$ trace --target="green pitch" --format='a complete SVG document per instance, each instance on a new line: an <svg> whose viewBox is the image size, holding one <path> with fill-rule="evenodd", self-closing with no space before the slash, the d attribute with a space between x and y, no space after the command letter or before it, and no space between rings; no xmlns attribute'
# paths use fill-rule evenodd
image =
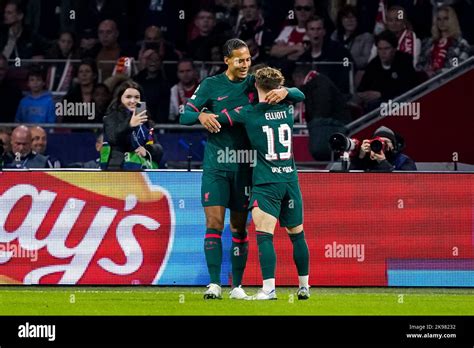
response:
<svg viewBox="0 0 474 348"><path fill-rule="evenodd" d="M205 288L157 287L41 287L19 287L5 286L0 288L0 315L213 315L372 315L472 315L474 311L474 289L388 288L312 288L312 297L306 301L299 301L294 293L297 288L277 288L278 301L240 301L228 299L229 288L224 288L224 300L203 300L202 295ZM245 288L249 294L254 294L257 288Z"/></svg>

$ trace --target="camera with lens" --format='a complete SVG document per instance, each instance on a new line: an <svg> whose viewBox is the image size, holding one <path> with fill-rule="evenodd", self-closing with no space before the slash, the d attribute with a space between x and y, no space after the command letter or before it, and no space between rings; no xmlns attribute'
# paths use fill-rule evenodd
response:
<svg viewBox="0 0 474 348"><path fill-rule="evenodd" d="M376 137L370 140L369 139L371 151L372 151L375 153L380 154L386 150L386 144L384 140L380 137Z"/></svg>
<svg viewBox="0 0 474 348"><path fill-rule="evenodd" d="M332 151L339 152L349 152L353 154L359 151L361 144L359 140L355 138L350 138L342 133L333 133L329 138L329 144Z"/></svg>

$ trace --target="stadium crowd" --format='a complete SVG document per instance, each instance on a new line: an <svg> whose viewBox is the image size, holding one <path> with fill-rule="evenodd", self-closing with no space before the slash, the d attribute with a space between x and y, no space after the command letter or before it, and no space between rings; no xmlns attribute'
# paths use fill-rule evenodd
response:
<svg viewBox="0 0 474 348"><path fill-rule="evenodd" d="M301 88L307 96L307 100L296 108L295 121L318 127L326 121L340 127L387 100L392 99L420 83L457 65L471 55L474 42L474 5L471 1L399 0L278 0L278 6L271 0L113 0L9 0L0 2L3 25L0 29L0 99L3 107L0 113L0 123L36 124L51 123L101 123L110 103L123 83L137 82L143 91L142 100L146 101L151 124L177 123L183 107L205 77L224 71L222 46L227 39L236 37L245 41L251 53L253 65L264 64L281 69L290 85ZM65 112L70 104L92 104L91 110L83 109L78 112ZM64 106L58 114L57 102ZM4 134L10 134L13 129L3 129Z"/></svg>

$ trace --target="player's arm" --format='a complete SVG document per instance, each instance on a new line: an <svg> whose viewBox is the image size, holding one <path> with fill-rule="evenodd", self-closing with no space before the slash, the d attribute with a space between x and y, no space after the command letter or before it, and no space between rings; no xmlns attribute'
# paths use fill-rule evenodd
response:
<svg viewBox="0 0 474 348"><path fill-rule="evenodd" d="M267 94L266 98L266 102L272 104L276 104L284 100L295 103L301 102L305 100L305 96L302 91L295 87L291 88L285 87L280 87L282 88L272 90ZM248 82L252 87L256 83L255 75L251 75Z"/></svg>
<svg viewBox="0 0 474 348"><path fill-rule="evenodd" d="M185 125L192 125L200 123L210 132L218 132L221 126L217 120L217 116L209 112L202 112L209 100L208 96L209 94L209 88L207 80L204 80L196 90L194 94L188 101L184 109L179 118L180 124Z"/></svg>
<svg viewBox="0 0 474 348"><path fill-rule="evenodd" d="M266 97L266 101L271 104L275 104L280 102L284 100L291 102L296 103L304 101L305 97L304 93L299 90L298 88L294 87L292 88L282 87L278 89L275 89L267 93Z"/></svg>
<svg viewBox="0 0 474 348"><path fill-rule="evenodd" d="M248 111L248 106L244 107L240 106L235 108L231 110L226 109L221 112L217 114L220 124L233 126L234 123L245 123L246 116L245 115Z"/></svg>

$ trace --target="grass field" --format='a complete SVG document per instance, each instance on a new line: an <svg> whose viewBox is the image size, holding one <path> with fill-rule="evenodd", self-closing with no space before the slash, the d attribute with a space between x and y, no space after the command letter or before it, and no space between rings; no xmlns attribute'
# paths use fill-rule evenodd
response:
<svg viewBox="0 0 474 348"><path fill-rule="evenodd" d="M0 288L0 315L171 315L290 315L405 315L474 315L474 289L394 288L312 288L312 297L306 301L299 301L294 294L295 288L277 288L278 301L240 301L227 299L229 288L225 288L225 296L223 300L203 300L202 295L205 288L158 287L37 287L32 288L7 286ZM246 288L249 295L256 292L257 288Z"/></svg>

